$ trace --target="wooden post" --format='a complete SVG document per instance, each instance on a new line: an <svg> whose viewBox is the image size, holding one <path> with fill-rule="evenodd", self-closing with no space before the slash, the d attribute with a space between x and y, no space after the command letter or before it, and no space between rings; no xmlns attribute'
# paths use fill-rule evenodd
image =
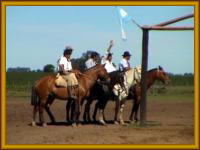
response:
<svg viewBox="0 0 200 150"><path fill-rule="evenodd" d="M146 82L146 77L145 77L147 72L148 60L148 44L149 34L149 30L147 29L143 29L143 33L142 50L142 68L141 85L141 98L140 115L140 124L141 126L145 126L146 124L147 109L146 94L147 89Z"/></svg>
<svg viewBox="0 0 200 150"><path fill-rule="evenodd" d="M146 76L148 64L148 46L149 34L149 30L185 30L194 30L194 27L190 26L174 27L170 27L172 26L165 27L165 26L182 20L190 18L194 16L194 14L190 14L185 16L184 16L174 19L168 21L152 26L143 26L141 27L143 31L142 51L142 69L141 86L141 97L140 114L140 124L141 126L145 126L146 125L147 113L147 106L146 93L147 89L146 80L145 76Z"/></svg>

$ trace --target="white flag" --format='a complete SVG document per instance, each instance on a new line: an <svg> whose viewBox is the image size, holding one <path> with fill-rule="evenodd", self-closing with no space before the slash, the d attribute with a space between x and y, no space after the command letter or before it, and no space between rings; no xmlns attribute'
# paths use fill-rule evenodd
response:
<svg viewBox="0 0 200 150"><path fill-rule="evenodd" d="M119 7L116 7L118 12L120 21L121 29L122 38L124 41L127 40L126 35L124 29L124 27L125 23L130 22L128 21L132 20L132 17L128 15L126 11Z"/></svg>

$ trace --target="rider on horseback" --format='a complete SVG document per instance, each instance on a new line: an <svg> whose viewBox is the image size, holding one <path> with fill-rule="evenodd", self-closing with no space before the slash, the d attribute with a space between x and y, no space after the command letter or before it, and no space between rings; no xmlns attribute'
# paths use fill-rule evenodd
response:
<svg viewBox="0 0 200 150"><path fill-rule="evenodd" d="M69 94L69 98L76 99L77 97L75 93L75 90L78 86L78 81L76 77L75 73L72 72L72 66L70 58L73 50L71 47L67 46L64 51L63 53L63 57L60 58L58 63L59 65L59 72L62 77L66 80L67 84L67 91Z"/></svg>
<svg viewBox="0 0 200 150"><path fill-rule="evenodd" d="M111 39L110 44L108 48L104 57L102 58L101 63L101 64L105 64L105 68L107 71L109 73L117 70L113 64L112 61L112 53L110 52L112 47L113 47L113 39L112 41Z"/></svg>
<svg viewBox="0 0 200 150"><path fill-rule="evenodd" d="M129 61L131 56L131 54L127 51L125 51L123 55L122 54L123 58L120 62L119 65L119 70L123 72L127 71L127 70L131 69Z"/></svg>
<svg viewBox="0 0 200 150"><path fill-rule="evenodd" d="M98 53L97 52L93 52L89 55L92 55L88 57L90 58L85 62L86 69L92 68L92 67L96 66L97 62L97 57Z"/></svg>

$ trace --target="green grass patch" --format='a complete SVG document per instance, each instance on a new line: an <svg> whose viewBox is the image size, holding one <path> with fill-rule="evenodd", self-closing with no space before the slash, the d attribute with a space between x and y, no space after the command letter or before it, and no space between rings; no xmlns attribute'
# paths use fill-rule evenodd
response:
<svg viewBox="0 0 200 150"><path fill-rule="evenodd" d="M6 93L6 97L26 97L30 98L31 94L31 91L19 91L11 90L7 90Z"/></svg>
<svg viewBox="0 0 200 150"><path fill-rule="evenodd" d="M11 97L29 97L31 94L31 88L35 81L38 80L47 75L49 75L49 73L39 72L7 72L6 75L6 96ZM149 90L147 94L148 95L148 99L153 100L160 100L158 101L165 100L193 100L194 98L194 86L190 85L191 84L183 85L176 85L172 84L166 87L167 88L162 88L161 89L162 85L155 84L154 88L150 89ZM183 83L183 81L180 81L180 83Z"/></svg>
<svg viewBox="0 0 200 150"><path fill-rule="evenodd" d="M38 80L45 76L50 75L50 73L39 72L7 72L6 75L6 96L9 97L30 97L31 94L31 90L32 86L36 80Z"/></svg>
<svg viewBox="0 0 200 150"><path fill-rule="evenodd" d="M194 87L192 86L169 86L165 88L161 88L151 89L149 90L147 96L148 94L148 99L153 100L173 100L177 101L181 100L179 101L188 100L194 100Z"/></svg>
<svg viewBox="0 0 200 150"><path fill-rule="evenodd" d="M161 126L162 124L158 121L147 121L143 124L145 125L140 125L140 123L134 123L128 124L128 126L126 127L131 128L141 128L148 127Z"/></svg>

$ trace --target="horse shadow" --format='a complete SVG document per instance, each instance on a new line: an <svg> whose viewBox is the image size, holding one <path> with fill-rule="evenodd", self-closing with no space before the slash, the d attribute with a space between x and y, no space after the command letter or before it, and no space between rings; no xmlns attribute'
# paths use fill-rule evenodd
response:
<svg viewBox="0 0 200 150"><path fill-rule="evenodd" d="M47 122L47 125L50 126L72 126L72 122L58 121L60 122ZM91 125L102 126L106 126L104 125L103 125L98 121L93 121L87 122L83 121L79 121L79 123L77 124L82 125ZM113 125L115 124L114 121L115 120L107 120L105 121L106 125ZM37 121L36 126L42 127L42 124L38 122ZM32 126L31 122L30 124L29 122L28 126ZM125 121L125 123L130 123L127 121Z"/></svg>

